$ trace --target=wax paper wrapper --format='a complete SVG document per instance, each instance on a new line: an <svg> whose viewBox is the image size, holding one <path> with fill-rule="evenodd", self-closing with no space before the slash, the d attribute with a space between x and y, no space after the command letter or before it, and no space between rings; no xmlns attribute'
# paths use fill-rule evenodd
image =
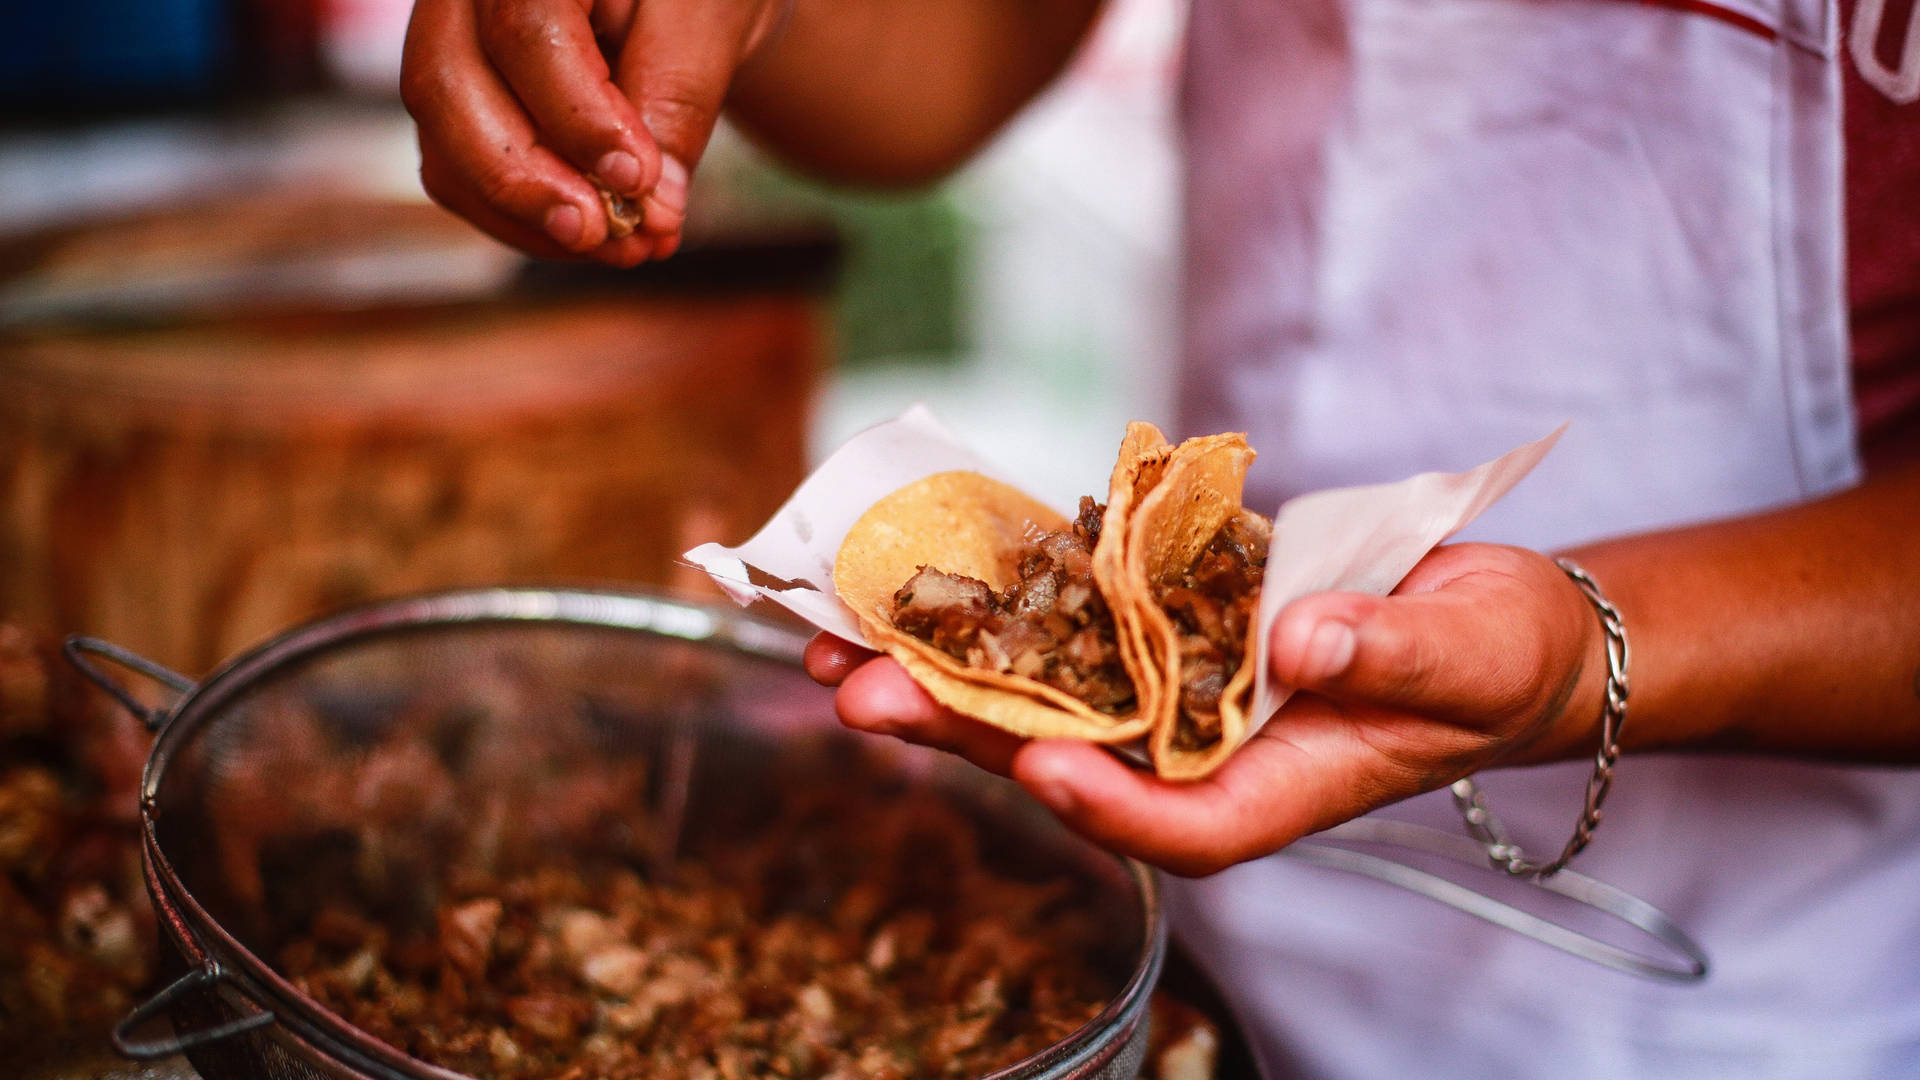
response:
<svg viewBox="0 0 1920 1080"><path fill-rule="evenodd" d="M909 483L937 473L968 469L1019 486L961 443L923 406L915 406L899 417L859 433L823 462L758 533L736 548L707 543L685 553L688 560L707 572L730 596L743 605L763 598L778 603L821 630L865 645L854 615L835 595L831 569L848 530L872 504ZM1387 594L1428 552L1471 522L1539 463L1564 427L1464 473L1425 473L1394 483L1320 491L1292 498L1277 509L1262 589L1257 647L1264 656L1272 624L1287 602L1313 592L1331 590ZM1283 702L1285 693L1270 683L1263 664L1258 668L1253 733ZM1090 477L1088 491L1104 491L1104 476Z"/></svg>

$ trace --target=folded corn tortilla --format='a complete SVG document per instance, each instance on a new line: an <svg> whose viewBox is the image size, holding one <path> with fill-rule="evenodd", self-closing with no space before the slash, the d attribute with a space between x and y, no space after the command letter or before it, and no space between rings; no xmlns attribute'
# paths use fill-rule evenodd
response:
<svg viewBox="0 0 1920 1080"><path fill-rule="evenodd" d="M833 578L836 592L854 613L868 642L895 657L935 700L949 708L1024 737L1063 737L1115 744L1146 738L1156 770L1169 777L1198 778L1218 767L1247 730L1255 667L1251 638L1221 700L1221 731L1204 747L1180 736L1183 669L1174 622L1155 599L1154 582L1177 578L1203 553L1221 526L1234 517L1266 523L1240 505L1245 471L1255 455L1241 434L1208 436L1172 446L1153 424L1130 423L1110 478L1107 502L1091 558L1094 583L1112 615L1120 658L1135 691L1133 707L1120 715L1101 711L1058 688L1014 672L974 667L894 625L895 595L924 567L976 579L998 594L1015 579L1015 558L1033 529L1057 530L1067 526L1061 515L1004 483L970 472L942 472L908 484L875 503L849 530L836 556Z"/></svg>

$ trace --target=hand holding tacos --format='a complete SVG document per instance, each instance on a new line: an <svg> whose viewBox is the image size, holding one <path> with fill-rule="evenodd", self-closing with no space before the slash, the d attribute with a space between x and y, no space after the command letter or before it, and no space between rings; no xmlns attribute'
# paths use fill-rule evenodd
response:
<svg viewBox="0 0 1920 1080"><path fill-rule="evenodd" d="M754 537L734 548L705 543L686 556L740 603L771 599L826 632L888 652L942 705L1021 736L1075 738L1111 745L1144 743L1160 777L1191 780L1210 775L1276 711L1286 692L1269 684L1263 662L1267 633L1284 603L1325 589L1388 593L1427 552L1481 513L1541 460L1558 431L1461 474L1424 473L1396 483L1316 492L1287 501L1271 521L1242 505L1243 483L1255 453L1238 434L1213 435L1172 445L1151 424L1129 424L1102 503L1088 498L1072 520L1008 485L920 406L856 436L823 463Z"/></svg>

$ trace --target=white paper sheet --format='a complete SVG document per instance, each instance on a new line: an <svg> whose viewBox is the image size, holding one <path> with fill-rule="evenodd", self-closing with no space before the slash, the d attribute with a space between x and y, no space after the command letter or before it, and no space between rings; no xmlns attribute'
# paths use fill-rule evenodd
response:
<svg viewBox="0 0 1920 1080"><path fill-rule="evenodd" d="M819 466L755 536L733 549L709 542L688 551L684 557L710 574L725 592L743 606L761 597L780 604L820 629L853 642L865 644L852 612L836 597L831 572L838 551L852 525L878 499L926 476L949 471L974 471L1011 483L964 445L922 405L915 405L901 416L858 433Z"/></svg>
<svg viewBox="0 0 1920 1080"><path fill-rule="evenodd" d="M687 552L686 559L708 572L729 595L743 605L763 597L780 604L823 631L864 644L853 614L834 594L831 566L850 527L877 500L927 475L969 469L1012 484L940 424L926 407L917 405L903 415L858 434L822 463L757 534L736 548L707 543ZM1560 436L1565 427L1462 474L1424 473L1396 483L1313 492L1288 500L1277 510L1260 603L1258 649L1264 656L1272 625L1286 603L1313 592L1331 590L1387 594L1433 548L1463 528L1536 466ZM1284 701L1284 693L1270 684L1263 663L1256 684L1255 730ZM1104 493L1105 476L1089 479L1088 491Z"/></svg>

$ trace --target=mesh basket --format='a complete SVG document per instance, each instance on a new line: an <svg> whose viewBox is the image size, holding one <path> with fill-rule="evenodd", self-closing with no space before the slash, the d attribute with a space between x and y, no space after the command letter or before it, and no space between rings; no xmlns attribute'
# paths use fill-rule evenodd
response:
<svg viewBox="0 0 1920 1080"><path fill-rule="evenodd" d="M159 732L142 785L143 852L149 890L181 975L116 1029L116 1046L137 1059L184 1052L204 1077L273 1080L456 1078L462 1075L409 1056L321 1006L273 963L281 947L330 898L350 888L396 924L432 917L442 883L478 861L500 866L543 852L616 849L652 874L668 874L686 852L715 851L790 811L792 791L873 785L875 798L928 794L972 824L981 859L1010 880L1066 879L1108 948L1094 962L1109 991L1099 1016L1048 1048L994 1074L995 1078L1135 1077L1146 1051L1149 999L1163 960L1166 933L1150 872L1077 841L1015 786L936 753L845 734L833 720L829 695L799 672L800 635L735 613L637 594L486 589L410 599L339 615L289 632L229 662L198 685L102 642L74 638L68 656ZM174 686L182 695L166 709L147 709L96 664L102 656ZM152 1035L164 1016L174 1032Z"/></svg>

